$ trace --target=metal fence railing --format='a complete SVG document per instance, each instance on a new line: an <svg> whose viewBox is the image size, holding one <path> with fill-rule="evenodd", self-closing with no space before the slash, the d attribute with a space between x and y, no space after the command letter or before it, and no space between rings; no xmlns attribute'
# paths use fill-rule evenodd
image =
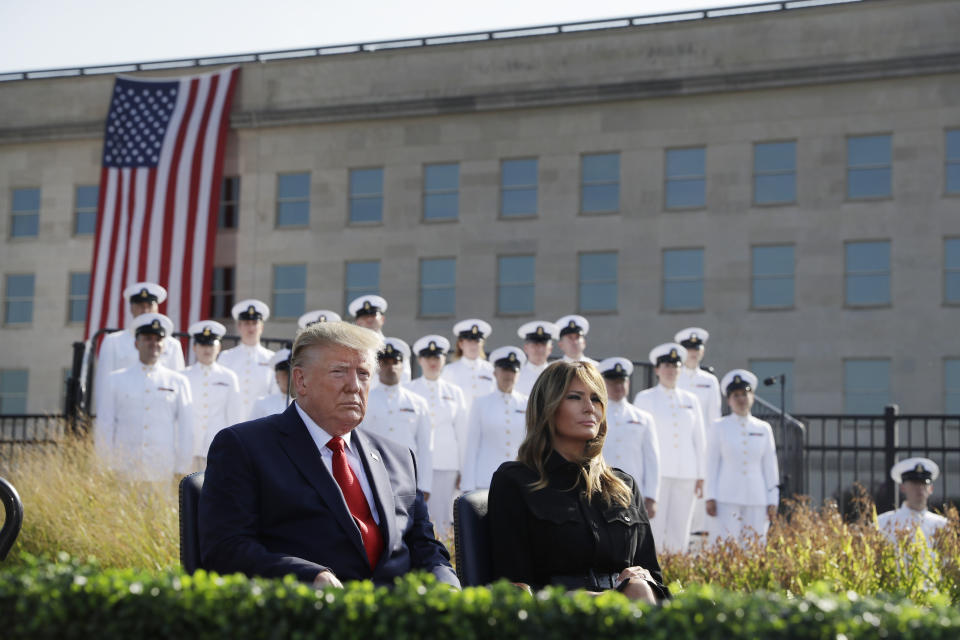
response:
<svg viewBox="0 0 960 640"><path fill-rule="evenodd" d="M62 439L65 432L66 423L62 415L50 414L26 414L22 415L0 415L0 476L14 465L21 454L31 449L53 446Z"/></svg>

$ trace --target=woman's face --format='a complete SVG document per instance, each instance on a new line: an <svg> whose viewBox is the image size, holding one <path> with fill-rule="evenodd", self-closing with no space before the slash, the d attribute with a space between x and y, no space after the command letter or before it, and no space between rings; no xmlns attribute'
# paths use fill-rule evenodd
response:
<svg viewBox="0 0 960 640"><path fill-rule="evenodd" d="M570 444L575 443L584 444L598 435L602 413L601 400L597 393L590 389L583 381L575 376L555 414L556 436L556 445Z"/></svg>
<svg viewBox="0 0 960 640"><path fill-rule="evenodd" d="M754 402L754 392L744 389L738 389L731 392L728 396L727 400L731 410L738 415L745 416L749 414Z"/></svg>
<svg viewBox="0 0 960 640"><path fill-rule="evenodd" d="M472 360L479 357L482 341L463 338L459 339L459 346L464 356L465 357Z"/></svg>
<svg viewBox="0 0 960 640"><path fill-rule="evenodd" d="M496 381L498 390L504 393L512 393L517 378L518 372L512 369L508 369L498 366L494 368L494 377Z"/></svg>

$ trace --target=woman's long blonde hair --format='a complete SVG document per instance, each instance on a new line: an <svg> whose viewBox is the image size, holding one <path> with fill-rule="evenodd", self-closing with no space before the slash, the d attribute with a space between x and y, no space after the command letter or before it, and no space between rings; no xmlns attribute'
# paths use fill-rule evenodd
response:
<svg viewBox="0 0 960 640"><path fill-rule="evenodd" d="M545 471L545 463L554 448L553 443L556 436L556 413L576 377L601 399L602 410L598 435L586 443L580 465L588 500L598 493L607 504L629 505L632 499L631 489L614 474L602 457L602 449L607 432L606 410L607 402L606 387L598 370L591 363L558 361L550 365L540 374L529 396L526 412L526 436L519 449L518 460L537 471L540 479L530 486L534 491L547 487L548 481Z"/></svg>

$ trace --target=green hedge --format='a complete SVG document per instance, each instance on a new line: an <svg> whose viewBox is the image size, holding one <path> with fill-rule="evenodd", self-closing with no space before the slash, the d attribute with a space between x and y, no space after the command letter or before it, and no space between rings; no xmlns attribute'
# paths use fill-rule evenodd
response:
<svg viewBox="0 0 960 640"><path fill-rule="evenodd" d="M249 580L240 576L218 576L201 572L191 577L174 570L154 574L129 570L99 570L96 565L62 557L56 564L33 559L14 569L0 570L0 637L98 640L116 638L399 638L617 638L791 638L956 638L960 632L960 614L945 600L923 608L898 598L832 594L826 585L817 585L801 598L766 592L747 594L700 586L689 588L663 607L635 606L620 594L611 593L595 598L581 592L570 597L555 589L531 596L506 583L454 592L428 575L410 575L388 590L366 582L349 584L345 589L317 592L292 580Z"/></svg>

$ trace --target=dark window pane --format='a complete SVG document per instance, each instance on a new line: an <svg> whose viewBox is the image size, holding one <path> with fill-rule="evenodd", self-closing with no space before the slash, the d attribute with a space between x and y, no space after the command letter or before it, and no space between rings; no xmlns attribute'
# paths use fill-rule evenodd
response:
<svg viewBox="0 0 960 640"><path fill-rule="evenodd" d="M517 160L506 160L501 163L501 186L504 188L534 186L538 184L538 179L537 170L538 164L536 159L521 159Z"/></svg>
<svg viewBox="0 0 960 640"><path fill-rule="evenodd" d="M703 278L703 250L699 249L691 249L689 250L672 250L664 252L664 270L665 276L669 278L688 277Z"/></svg>
<svg viewBox="0 0 960 640"><path fill-rule="evenodd" d="M705 180L698 179L696 180L673 180L668 182L666 186L666 208L689 208L705 206Z"/></svg>
<svg viewBox="0 0 960 640"><path fill-rule="evenodd" d="M766 246L753 248L753 265L754 275L780 275L793 274L794 266L794 246Z"/></svg>
<svg viewBox="0 0 960 640"><path fill-rule="evenodd" d="M421 289L421 314L425 316L432 315L453 315L455 308L455 289Z"/></svg>
<svg viewBox="0 0 960 640"><path fill-rule="evenodd" d="M619 185L612 184L610 185L585 185L582 190L582 198L583 196L582 209L585 212L606 212L617 211L619 208Z"/></svg>
<svg viewBox="0 0 960 640"><path fill-rule="evenodd" d="M878 168L876 169L851 169L848 173L848 198L854 198L887 197L891 195L891 170L887 168Z"/></svg>
<svg viewBox="0 0 960 640"><path fill-rule="evenodd" d="M796 178L794 173L778 175L758 175L755 179L755 195L754 199L757 204L787 203L796 201Z"/></svg>
<svg viewBox="0 0 960 640"><path fill-rule="evenodd" d="M310 173L299 173L297 174L283 174L278 176L278 195L279 199L309 198L309 185Z"/></svg>
<svg viewBox="0 0 960 640"><path fill-rule="evenodd" d="M890 303L890 283L889 276L877 275L860 276L854 275L847 275L847 303L851 305L863 305L886 304Z"/></svg>
<svg viewBox="0 0 960 640"><path fill-rule="evenodd" d="M89 293L90 277L89 273L70 273L69 291L68 318L69 322L84 322L86 319L87 305Z"/></svg>
<svg viewBox="0 0 960 640"><path fill-rule="evenodd" d="M754 164L754 171L758 173L779 172L793 172L796 167L796 142L780 142L778 143L759 143L755 145Z"/></svg>
<svg viewBox="0 0 960 640"><path fill-rule="evenodd" d="M275 289L306 289L306 270L304 265L277 265L275 268Z"/></svg>
<svg viewBox="0 0 960 640"><path fill-rule="evenodd" d="M36 214L31 214L27 215L13 215L12 220L11 237L34 237L38 235L38 230L39 216Z"/></svg>
<svg viewBox="0 0 960 640"><path fill-rule="evenodd" d="M380 222L382 219L382 210L383 200L379 197L365 197L361 198L353 198L350 202L350 222Z"/></svg>
<svg viewBox="0 0 960 640"><path fill-rule="evenodd" d="M703 176L705 175L705 148L678 149L671 149L666 151L666 173L668 178Z"/></svg>
<svg viewBox="0 0 960 640"><path fill-rule="evenodd" d="M346 274L347 282L347 286L351 288L379 288L379 261L370 261L368 262L352 262L347 264Z"/></svg>
<svg viewBox="0 0 960 640"><path fill-rule="evenodd" d="M503 191L501 201L501 213L505 216L534 215L537 213L537 189L515 189Z"/></svg>
<svg viewBox="0 0 960 640"><path fill-rule="evenodd" d="M96 209L98 205L99 190L99 186L77 186L75 192L76 207L79 209Z"/></svg>
<svg viewBox="0 0 960 640"><path fill-rule="evenodd" d="M302 292L288 292L284 293L278 292L274 294L272 310L276 318L288 318L297 317L303 313L305 309L305 294Z"/></svg>
<svg viewBox="0 0 960 640"><path fill-rule="evenodd" d="M846 245L846 272L877 271L889 271L890 263L890 243L885 241L877 242L851 242Z"/></svg>
<svg viewBox="0 0 960 640"><path fill-rule="evenodd" d="M455 311L455 289L456 267L455 259L441 258L421 260L420 266L420 315L452 315Z"/></svg>
<svg viewBox="0 0 960 640"><path fill-rule="evenodd" d="M617 253L598 253L596 254L582 254L580 257L580 281L596 281L616 279L617 275Z"/></svg>
<svg viewBox="0 0 960 640"><path fill-rule="evenodd" d="M847 138L848 162L847 195L849 199L891 196L891 137L887 135Z"/></svg>
<svg viewBox="0 0 960 640"><path fill-rule="evenodd" d="M306 269L305 265L274 265L274 290L272 310L274 315L279 318L297 317L305 311Z"/></svg>
<svg viewBox="0 0 960 640"><path fill-rule="evenodd" d="M794 282L792 277L790 278L778 278L754 280L753 285L753 305L758 308L767 307L789 307L793 305L794 301Z"/></svg>
<svg viewBox="0 0 960 640"><path fill-rule="evenodd" d="M421 284L425 286L434 285L449 285L454 283L455 277L455 259L431 259L421 261Z"/></svg>
<svg viewBox="0 0 960 640"><path fill-rule="evenodd" d="M305 226L309 225L310 204L309 200L310 174L306 173L278 175L277 188L278 199L277 206L277 227L294 226Z"/></svg>
<svg viewBox="0 0 960 640"><path fill-rule="evenodd" d="M237 227L239 213L238 209L239 199L239 186L240 180L238 176L229 176L223 178L221 190L221 194L220 207L218 217L218 228L231 229Z"/></svg>
<svg viewBox="0 0 960 640"><path fill-rule="evenodd" d="M11 415L25 414L27 409L28 370L6 370L0 372L0 414Z"/></svg>
<svg viewBox="0 0 960 640"><path fill-rule="evenodd" d="M5 322L8 324L20 324L32 322L33 301L8 301L6 307L6 313Z"/></svg>
<svg viewBox="0 0 960 640"><path fill-rule="evenodd" d="M695 310L703 308L703 290L701 281L676 281L674 282L666 282L664 290L664 308L671 310L677 310L688 309Z"/></svg>
<svg viewBox="0 0 960 640"><path fill-rule="evenodd" d="M499 274L500 284L513 284L530 283L534 281L534 272L535 262L533 256L502 256L499 260Z"/></svg>
<svg viewBox="0 0 960 640"><path fill-rule="evenodd" d="M947 193L960 193L960 160L947 166L946 173L946 189Z"/></svg>
<svg viewBox="0 0 960 640"><path fill-rule="evenodd" d="M27 212L37 212L40 208L40 190L37 188L22 188L13 190L12 209L12 213Z"/></svg>
<svg viewBox="0 0 960 640"><path fill-rule="evenodd" d="M581 311L616 311L618 304L618 288L617 253L613 252L582 254L579 261L579 307Z"/></svg>
<svg viewBox="0 0 960 640"><path fill-rule="evenodd" d="M11 275L7 276L6 292L5 294L8 299L13 298L32 298L34 295L34 290L35 276L31 274L25 275Z"/></svg>
<svg viewBox="0 0 960 640"><path fill-rule="evenodd" d="M76 218L75 235L91 235L95 233L96 229L96 212L85 212L77 211Z"/></svg>
<svg viewBox="0 0 960 640"><path fill-rule="evenodd" d="M426 194L424 200L424 217L429 220L452 219L456 219L458 215L458 193L444 193L442 194Z"/></svg>
<svg viewBox="0 0 960 640"><path fill-rule="evenodd" d="M381 195L383 190L383 169L379 168L371 169L355 169L350 171L350 196L371 195Z"/></svg>
<svg viewBox="0 0 960 640"><path fill-rule="evenodd" d="M848 167L854 167L868 165L889 165L891 161L891 137L887 135L880 135L876 136L864 136L848 138Z"/></svg>
<svg viewBox="0 0 960 640"><path fill-rule="evenodd" d="M619 182L620 173L618 153L611 153L607 154L598 154L584 155L582 158L582 182L585 184L595 182Z"/></svg>
<svg viewBox="0 0 960 640"><path fill-rule="evenodd" d="M295 201L293 202L284 202L278 203L277 216L277 226L306 226L309 221L309 202Z"/></svg>
<svg viewBox="0 0 960 640"><path fill-rule="evenodd" d="M447 190L457 190L459 187L459 163L452 163L450 164L441 164L429 165L425 166L424 183L426 191Z"/></svg>

